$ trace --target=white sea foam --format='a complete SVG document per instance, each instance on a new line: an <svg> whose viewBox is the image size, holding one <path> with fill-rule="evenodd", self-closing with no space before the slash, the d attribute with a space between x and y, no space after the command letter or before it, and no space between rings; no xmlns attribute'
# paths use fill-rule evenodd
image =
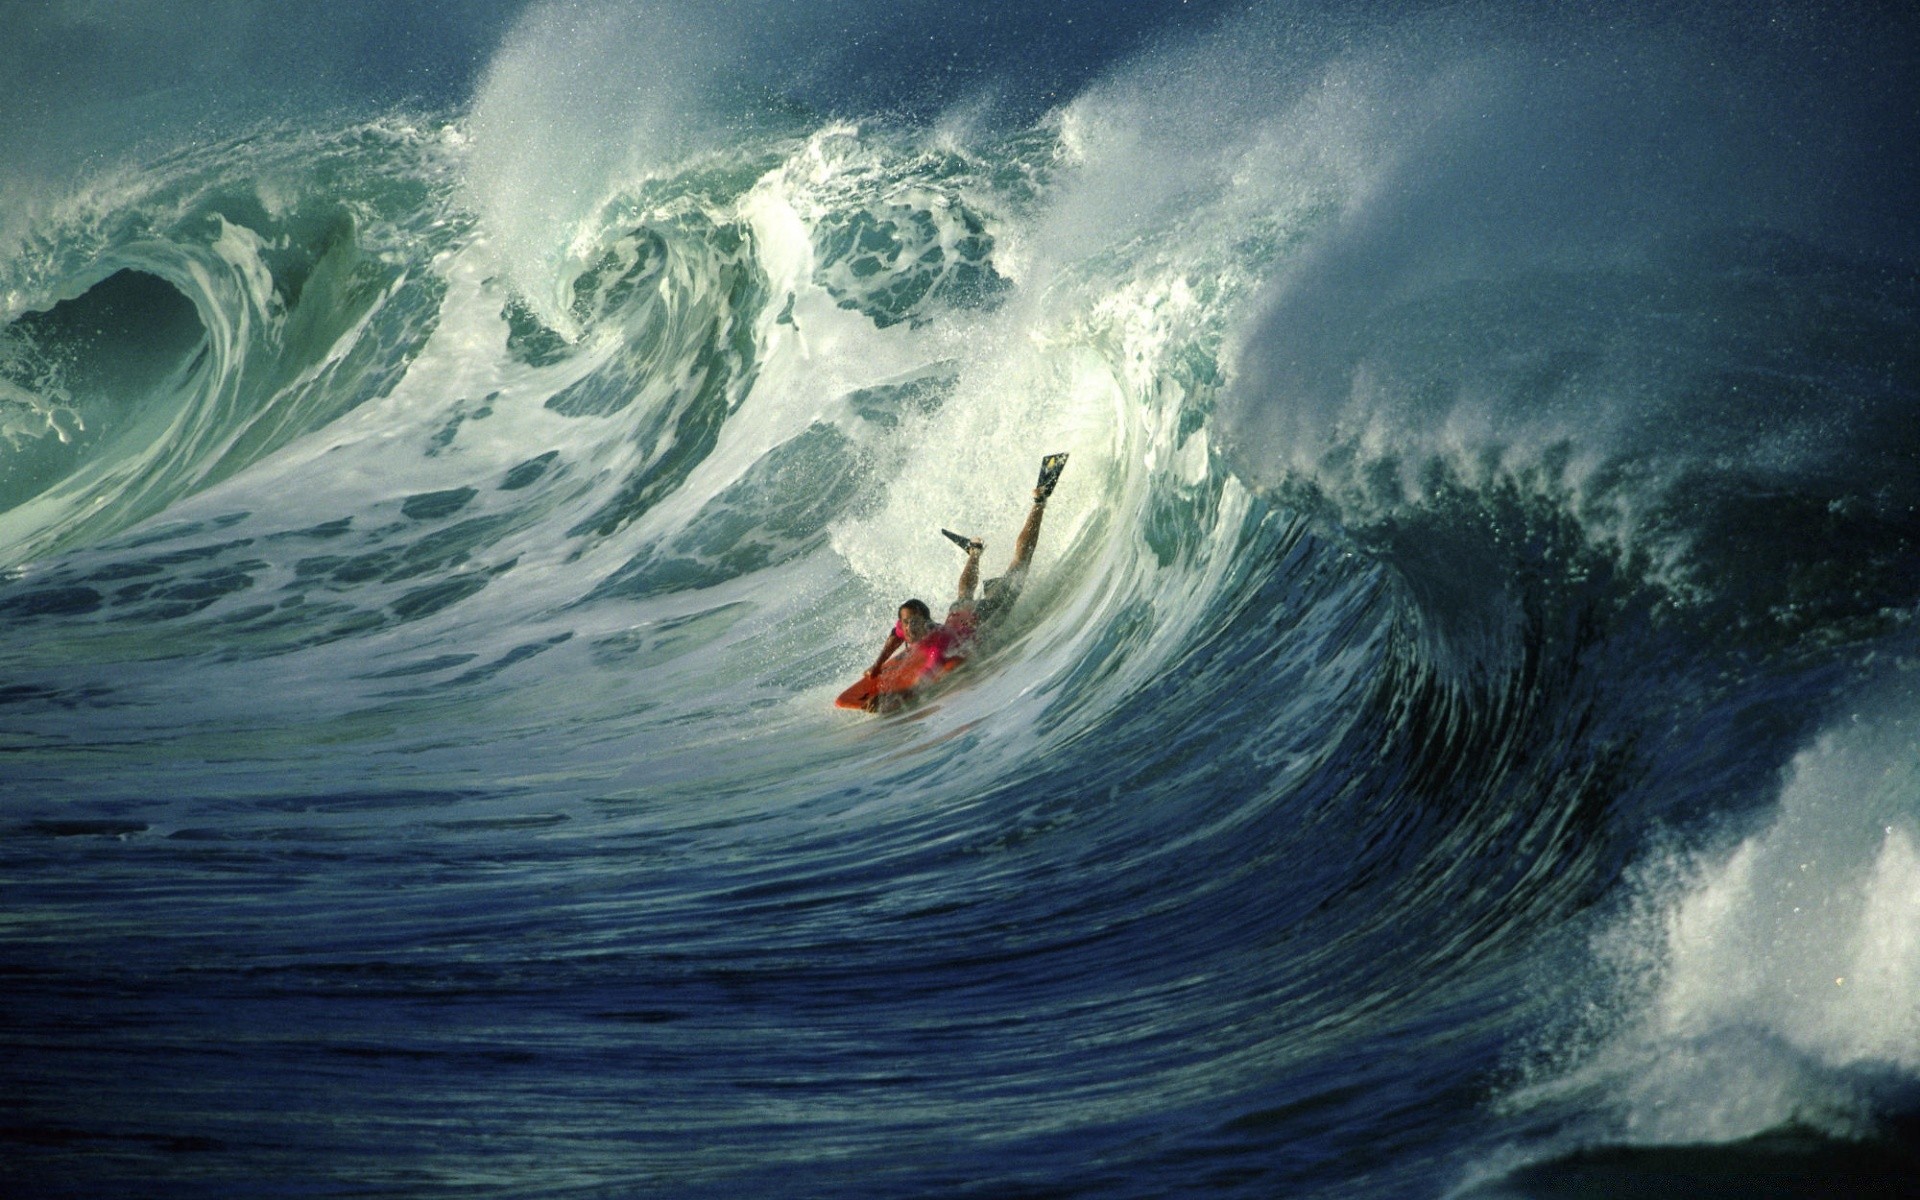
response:
<svg viewBox="0 0 1920 1200"><path fill-rule="evenodd" d="M1642 872L1639 900L1596 944L1617 994L1597 1007L1615 1014L1601 1043L1565 1056L1581 1065L1545 1077L1513 1097L1520 1108L1553 1108L1572 1100L1587 1112L1573 1135L1577 1140L1650 1144L1724 1143L1799 1124L1850 1137L1872 1130L1886 1087L1909 1086L1920 1073L1920 727L1920 696L1907 678L1860 703L1791 762L1772 823L1720 854L1665 858Z"/></svg>

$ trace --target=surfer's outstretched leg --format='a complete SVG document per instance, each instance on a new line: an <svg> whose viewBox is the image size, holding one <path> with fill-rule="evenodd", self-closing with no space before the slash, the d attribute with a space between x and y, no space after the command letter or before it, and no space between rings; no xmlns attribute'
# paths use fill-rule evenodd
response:
<svg viewBox="0 0 1920 1200"><path fill-rule="evenodd" d="M1036 487L1032 506L1017 537L1012 560L1008 568L1008 574L1023 571L1028 566L1039 536L1047 496Z"/></svg>
<svg viewBox="0 0 1920 1200"><path fill-rule="evenodd" d="M1009 576L1024 571L1028 566L1039 535L1045 504L1055 487L1067 461L1067 454L1053 454L1043 459L1037 486L1033 489L1033 504L1016 541L1013 558L1008 570Z"/></svg>
<svg viewBox="0 0 1920 1200"><path fill-rule="evenodd" d="M984 542L978 539L971 539L966 544L967 560L959 579L956 603L971 601L979 578L979 561L984 548Z"/></svg>

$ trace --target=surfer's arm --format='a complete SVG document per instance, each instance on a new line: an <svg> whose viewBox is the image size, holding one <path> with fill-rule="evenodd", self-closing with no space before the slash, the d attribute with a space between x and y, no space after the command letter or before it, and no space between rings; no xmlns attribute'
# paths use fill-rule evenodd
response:
<svg viewBox="0 0 1920 1200"><path fill-rule="evenodd" d="M905 641L896 634L890 631L882 650L866 674L871 677L879 674L886 663Z"/></svg>

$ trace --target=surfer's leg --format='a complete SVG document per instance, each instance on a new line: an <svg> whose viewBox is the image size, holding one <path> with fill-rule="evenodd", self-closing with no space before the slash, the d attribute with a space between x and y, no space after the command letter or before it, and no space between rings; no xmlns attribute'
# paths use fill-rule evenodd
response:
<svg viewBox="0 0 1920 1200"><path fill-rule="evenodd" d="M972 599L979 579L979 562L985 543L976 539L967 546L967 560L959 579L956 603L966 602Z"/></svg>
<svg viewBox="0 0 1920 1200"><path fill-rule="evenodd" d="M1036 487L1032 507L1016 540L1013 557L1008 569L1009 576L1024 571L1028 565L1037 542L1044 513L1045 498Z"/></svg>

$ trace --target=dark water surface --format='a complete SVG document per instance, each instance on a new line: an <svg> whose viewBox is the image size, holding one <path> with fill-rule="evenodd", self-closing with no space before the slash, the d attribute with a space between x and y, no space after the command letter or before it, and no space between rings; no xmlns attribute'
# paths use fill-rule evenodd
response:
<svg viewBox="0 0 1920 1200"><path fill-rule="evenodd" d="M9 58L26 93L0 151L0 788L0 1193L25 1196L1898 1196L1914 1173L1920 1091L1920 294L1911 206L1912 28L1847 10L1587 16L1444 7L1382 20L1330 5L987 6L948 21L922 8L607 3L34 10ZM940 527L984 536L990 575L1010 551L1042 453L1070 452L1020 607L945 690L887 719L833 710L907 595L944 607L961 564Z"/></svg>

